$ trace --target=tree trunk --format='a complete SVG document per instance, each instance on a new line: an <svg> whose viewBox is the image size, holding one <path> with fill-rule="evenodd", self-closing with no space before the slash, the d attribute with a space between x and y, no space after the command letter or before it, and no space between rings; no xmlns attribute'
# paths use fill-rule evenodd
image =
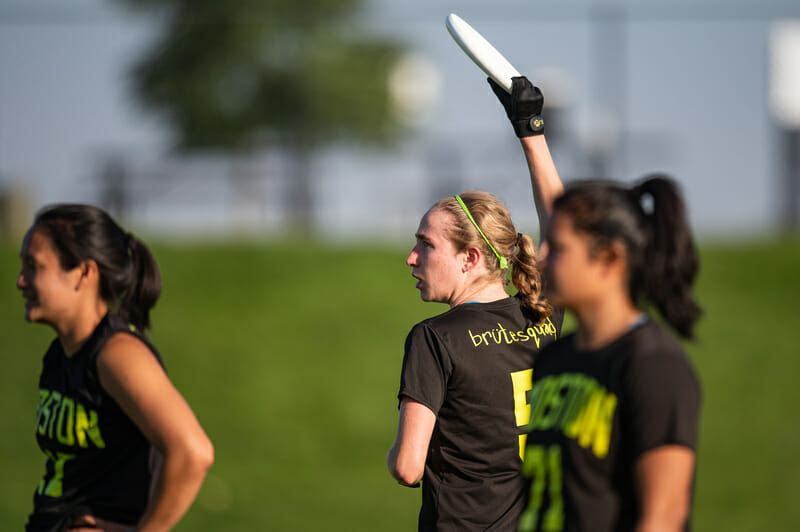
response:
<svg viewBox="0 0 800 532"><path fill-rule="evenodd" d="M312 143L297 136L291 136L286 142L286 153L289 169L286 176L288 180L286 211L289 230L300 235L312 235L316 228L316 216L312 175L314 148Z"/></svg>

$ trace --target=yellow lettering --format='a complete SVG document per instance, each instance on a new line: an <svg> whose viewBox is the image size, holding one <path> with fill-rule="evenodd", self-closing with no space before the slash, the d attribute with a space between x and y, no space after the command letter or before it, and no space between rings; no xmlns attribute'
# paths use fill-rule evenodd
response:
<svg viewBox="0 0 800 532"><path fill-rule="evenodd" d="M49 415L48 399L50 394L49 390L39 389L40 397L40 401L37 410L37 432L42 435L46 432L46 426Z"/></svg>
<svg viewBox="0 0 800 532"><path fill-rule="evenodd" d="M594 443L592 449L594 454L599 458L604 458L608 452L610 441L610 436L612 428L612 423L617 402L617 398L614 394L608 393L605 397L599 413L595 433Z"/></svg>
<svg viewBox="0 0 800 532"><path fill-rule="evenodd" d="M98 416L96 410L90 410L88 416L83 406L79 403L77 406L77 410L75 424L75 433L79 445L84 448L88 447L87 436L97 448L104 448L105 444L101 435L98 423Z"/></svg>
<svg viewBox="0 0 800 532"><path fill-rule="evenodd" d="M56 391L52 391L50 398L48 415L49 419L48 424L48 437L52 439L53 437L53 429L55 422L57 418L57 412L61 401L62 395Z"/></svg>
<svg viewBox="0 0 800 532"><path fill-rule="evenodd" d="M528 336L534 339L535 342L538 349L540 346L540 339L536 332L535 328L530 326L527 330Z"/></svg>
<svg viewBox="0 0 800 532"><path fill-rule="evenodd" d="M52 474L49 473L49 466L48 472L39 484L38 493L53 497L60 497L63 493L63 487L64 465L66 461L75 457L75 455L60 453L53 453L50 451L44 451L49 458L48 465L52 464Z"/></svg>
<svg viewBox="0 0 800 532"><path fill-rule="evenodd" d="M481 345L482 341L482 337L479 335L473 335L469 329L468 333L473 343L474 347L477 347ZM477 342L476 340L477 337Z"/></svg>
<svg viewBox="0 0 800 532"><path fill-rule="evenodd" d="M543 509L543 496L546 489L549 496L549 503L542 518L541 527L545 532L560 532L563 528L564 510L562 492L562 480L561 449L556 445L552 445L546 448L538 445L527 446L526 453L528 458L523 465L522 472L525 477L531 480L528 504L520 517L517 530L521 532L529 532L536 529L540 514Z"/></svg>
<svg viewBox="0 0 800 532"><path fill-rule="evenodd" d="M502 334L502 338L503 336L506 344L512 344L511 340L509 340L508 331L501 325L503 324L498 323L500 333Z"/></svg>
<svg viewBox="0 0 800 532"><path fill-rule="evenodd" d="M58 418L56 434L59 442L65 445L71 446L75 443L74 432L74 423L75 403L70 397L64 397L61 402Z"/></svg>
<svg viewBox="0 0 800 532"><path fill-rule="evenodd" d="M606 395L601 387L593 393L586 407L586 411L583 417L583 422L579 433L578 440L579 445L585 448L589 448L601 429L601 417Z"/></svg>
<svg viewBox="0 0 800 532"><path fill-rule="evenodd" d="M587 407L588 403L598 386L595 380L589 379L584 380L580 379L577 387L578 389L575 400L575 406L568 415L568 419L565 420L564 434L570 438L577 438L582 429L587 412Z"/></svg>
<svg viewBox="0 0 800 532"><path fill-rule="evenodd" d="M536 344L537 348L541 347L541 337L549 335L555 336L555 327L549 319L545 322L517 331L512 331L504 327L502 323L497 323L498 327L482 332L478 332L474 333L470 330L467 331L469 337L473 344L476 348L484 345L488 346L492 344L512 344L518 342L526 342L533 340Z"/></svg>
<svg viewBox="0 0 800 532"><path fill-rule="evenodd" d="M550 380L553 382L549 387L547 395L542 400L545 404L547 410L542 415L537 427L545 431L554 427L561 414L563 402L563 398L561 394L562 386L562 379L557 377Z"/></svg>
<svg viewBox="0 0 800 532"><path fill-rule="evenodd" d="M561 460L561 448L555 445L551 445L548 450L547 456L549 477L548 490L550 498L550 503L548 508L543 517L542 529L546 532L560 532L563 528L564 515L562 491Z"/></svg>
<svg viewBox="0 0 800 532"><path fill-rule="evenodd" d="M512 381L512 387L514 396L515 414L516 427L526 426L530 419L531 407L527 400L528 392L532 387L532 379L533 369L527 369L514 372L510 374ZM520 458L524 460L524 453L526 438L527 434L519 435L519 450Z"/></svg>
<svg viewBox="0 0 800 532"><path fill-rule="evenodd" d="M540 381L533 389L533 393L537 399L531 399L531 404L533 408L531 414L530 429L546 429L545 424L548 413L549 413L550 397L556 384L555 378L549 377Z"/></svg>
<svg viewBox="0 0 800 532"><path fill-rule="evenodd" d="M563 374L562 379L563 384L568 390L564 399L565 405L562 410L562 414L557 423L559 428L568 436L575 437L574 433L570 434L569 430L574 429L574 420L580 413L583 402L584 390L587 384L587 380L581 374Z"/></svg>

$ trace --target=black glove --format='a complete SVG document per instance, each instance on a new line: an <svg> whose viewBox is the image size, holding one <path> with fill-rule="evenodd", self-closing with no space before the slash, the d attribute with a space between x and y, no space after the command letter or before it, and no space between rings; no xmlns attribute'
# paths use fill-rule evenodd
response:
<svg viewBox="0 0 800 532"><path fill-rule="evenodd" d="M489 84L506 111L516 134L520 138L544 134L544 121L541 116L544 101L543 96L538 87L533 86L525 76L512 77L512 91L509 95L504 89L490 78L488 78Z"/></svg>

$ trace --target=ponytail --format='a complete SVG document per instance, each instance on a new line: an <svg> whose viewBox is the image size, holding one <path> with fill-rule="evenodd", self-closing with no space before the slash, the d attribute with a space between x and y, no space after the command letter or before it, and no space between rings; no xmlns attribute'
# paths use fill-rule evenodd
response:
<svg viewBox="0 0 800 532"><path fill-rule="evenodd" d="M702 313L694 299L691 291L697 275L699 263L696 250L690 230L684 205L674 181L660 175L654 175L643 180L631 190L632 198L639 204L650 231L646 253L647 266L641 269L642 295L651 302L680 335L686 338L694 338L693 328Z"/></svg>
<svg viewBox="0 0 800 532"><path fill-rule="evenodd" d="M161 277L157 264L152 254L146 245L129 233L127 237L131 270L130 281L119 303L118 315L139 329L145 330L150 328L150 311L159 298L161 290Z"/></svg>
<svg viewBox="0 0 800 532"><path fill-rule="evenodd" d="M552 307L542 296L542 277L537 261L535 245L530 237L519 233L517 240L517 253L511 257L511 279L513 284L517 289L524 302L525 306L529 308L538 315L537 322L546 318L552 313Z"/></svg>
<svg viewBox="0 0 800 532"><path fill-rule="evenodd" d="M554 211L563 212L569 217L577 231L587 234L590 239L590 252L595 253L615 240L625 245L628 271L628 285L630 298L638 305L651 303L680 336L690 339L694 338L694 327L702 311L694 300L691 291L698 269L698 258L688 223L685 207L675 182L663 175L652 175L630 188L611 182L596 181L571 184L554 203Z"/></svg>

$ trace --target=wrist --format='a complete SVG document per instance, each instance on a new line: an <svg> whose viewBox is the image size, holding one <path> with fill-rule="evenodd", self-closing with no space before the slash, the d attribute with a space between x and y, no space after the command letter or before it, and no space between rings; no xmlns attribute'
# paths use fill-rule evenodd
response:
<svg viewBox="0 0 800 532"><path fill-rule="evenodd" d="M536 115L529 118L513 121L512 124L516 135L519 138L541 135L544 133L544 121L541 115Z"/></svg>

